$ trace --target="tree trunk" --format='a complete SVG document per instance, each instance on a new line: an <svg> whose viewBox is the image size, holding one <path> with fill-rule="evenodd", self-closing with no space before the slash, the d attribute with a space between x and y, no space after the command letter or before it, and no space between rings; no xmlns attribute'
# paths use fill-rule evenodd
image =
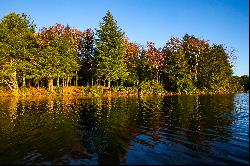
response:
<svg viewBox="0 0 250 166"><path fill-rule="evenodd" d="M17 79L17 74L16 69L12 74L11 72L11 76L12 80L11 79L12 87L12 88L15 92L18 88ZM10 63L12 67L13 65L13 58L11 58L11 63Z"/></svg>
<svg viewBox="0 0 250 166"><path fill-rule="evenodd" d="M69 77L67 77L66 85L68 88L69 81Z"/></svg>
<svg viewBox="0 0 250 166"><path fill-rule="evenodd" d="M197 70L197 66L195 66L195 85L197 82L197 74L198 74Z"/></svg>
<svg viewBox="0 0 250 166"><path fill-rule="evenodd" d="M62 81L62 86L64 87L65 86L64 81L64 77Z"/></svg>
<svg viewBox="0 0 250 166"><path fill-rule="evenodd" d="M75 86L78 86L78 74L76 70L76 79Z"/></svg>
<svg viewBox="0 0 250 166"><path fill-rule="evenodd" d="M198 62L198 58L196 54L195 56L196 60L195 65L195 78L194 82L195 80L195 85L197 85L197 77L198 73L197 70Z"/></svg>
<svg viewBox="0 0 250 166"><path fill-rule="evenodd" d="M108 84L109 89L110 87L111 81L109 79Z"/></svg>
<svg viewBox="0 0 250 166"><path fill-rule="evenodd" d="M41 87L45 87L44 83L45 85L45 83L42 79L41 81L41 85L40 83Z"/></svg>
<svg viewBox="0 0 250 166"><path fill-rule="evenodd" d="M16 77L17 73L15 70L12 74L12 85L14 86L12 86L14 90L17 90L18 89L17 78Z"/></svg>
<svg viewBox="0 0 250 166"><path fill-rule="evenodd" d="M138 89L138 96L140 97L142 95L141 90L141 80L139 79L137 83Z"/></svg>
<svg viewBox="0 0 250 166"><path fill-rule="evenodd" d="M23 74L23 81L22 79L23 83L22 81L22 87L25 88L26 86L25 74Z"/></svg>
<svg viewBox="0 0 250 166"><path fill-rule="evenodd" d="M53 79L49 78L48 81L48 87L49 91L53 92Z"/></svg>
<svg viewBox="0 0 250 166"><path fill-rule="evenodd" d="M157 69L157 76L156 74L157 79L157 83L159 83L159 71Z"/></svg>
<svg viewBox="0 0 250 166"><path fill-rule="evenodd" d="M60 81L60 79L58 75L57 82L57 87L61 86L59 85Z"/></svg>

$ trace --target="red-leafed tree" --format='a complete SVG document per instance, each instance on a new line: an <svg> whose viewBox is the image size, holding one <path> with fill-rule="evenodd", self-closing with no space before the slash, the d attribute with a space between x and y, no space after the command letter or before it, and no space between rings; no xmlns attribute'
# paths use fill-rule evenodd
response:
<svg viewBox="0 0 250 166"><path fill-rule="evenodd" d="M147 49L148 47L147 54L147 58L149 62L151 68L154 76L152 77L155 78L159 83L160 79L160 75L162 70L165 65L164 61L164 57L161 51L154 46L156 45L152 42L147 42Z"/></svg>

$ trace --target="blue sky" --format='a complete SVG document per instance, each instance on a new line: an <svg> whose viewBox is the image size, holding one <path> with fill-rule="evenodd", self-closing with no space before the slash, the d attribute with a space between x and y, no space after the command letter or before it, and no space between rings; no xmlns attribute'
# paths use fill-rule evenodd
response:
<svg viewBox="0 0 250 166"><path fill-rule="evenodd" d="M179 37L183 37L185 33L196 36L200 38L209 40L211 43L224 44L230 49L231 47L237 50L236 54L238 58L234 72L235 75L249 75L249 0L39 0L0 0L0 18L6 15L10 12L22 13L23 12L31 16L37 26L37 30L46 27L53 25L57 22L70 25L83 30L87 28L98 28L100 21L108 9L112 12L119 25L127 35L130 40L145 45L147 40L155 43L157 47L163 47L167 40L172 36Z"/></svg>

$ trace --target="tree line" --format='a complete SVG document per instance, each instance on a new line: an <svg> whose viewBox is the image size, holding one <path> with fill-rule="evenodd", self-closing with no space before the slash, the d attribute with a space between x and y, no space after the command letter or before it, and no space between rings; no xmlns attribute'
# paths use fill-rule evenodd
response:
<svg viewBox="0 0 250 166"><path fill-rule="evenodd" d="M163 88L168 91L182 93L191 93L198 90L215 91L229 91L233 92L242 90L242 88L249 89L249 83L245 87L241 80L246 80L249 82L249 76L245 79L239 77L233 76L233 66L235 55L234 50L228 51L224 45L220 44L211 44L206 40L197 38L193 35L184 34L183 38L172 37L168 40L163 48L157 48L153 42L148 41L146 46L130 41L129 39L118 25L111 12L109 10L99 23L99 28L94 30L90 28L83 31L57 23L55 25L35 31L36 26L29 16L22 14L11 13L3 17L0 22L0 82L1 86L6 87L13 91L29 86L38 87L46 87L49 91L53 91L54 87L88 85L101 85L111 87L119 86L122 87L135 87L138 89L146 85Z"/></svg>

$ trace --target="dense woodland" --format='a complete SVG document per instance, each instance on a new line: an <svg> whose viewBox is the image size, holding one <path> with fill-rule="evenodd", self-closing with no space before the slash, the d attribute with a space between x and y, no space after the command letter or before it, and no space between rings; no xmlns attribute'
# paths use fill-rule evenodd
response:
<svg viewBox="0 0 250 166"><path fill-rule="evenodd" d="M197 38L193 35L186 34L181 38L173 37L168 40L163 48L157 48L153 42L147 41L146 47L130 40L118 25L111 12L108 11L101 21L98 29L88 29L81 31L68 25L56 24L47 28L43 28L37 32L35 30L36 26L29 16L25 14L19 14L11 13L3 17L0 22L0 86L14 91L20 89L24 89L27 87L46 88L51 91L64 86L106 86L110 88L146 90L174 92L181 93L194 93L198 91L211 92L234 92L249 89L249 76L238 77L233 75L233 65L235 61L235 54L234 50L227 50L225 46L221 44L211 44L206 40Z"/></svg>

